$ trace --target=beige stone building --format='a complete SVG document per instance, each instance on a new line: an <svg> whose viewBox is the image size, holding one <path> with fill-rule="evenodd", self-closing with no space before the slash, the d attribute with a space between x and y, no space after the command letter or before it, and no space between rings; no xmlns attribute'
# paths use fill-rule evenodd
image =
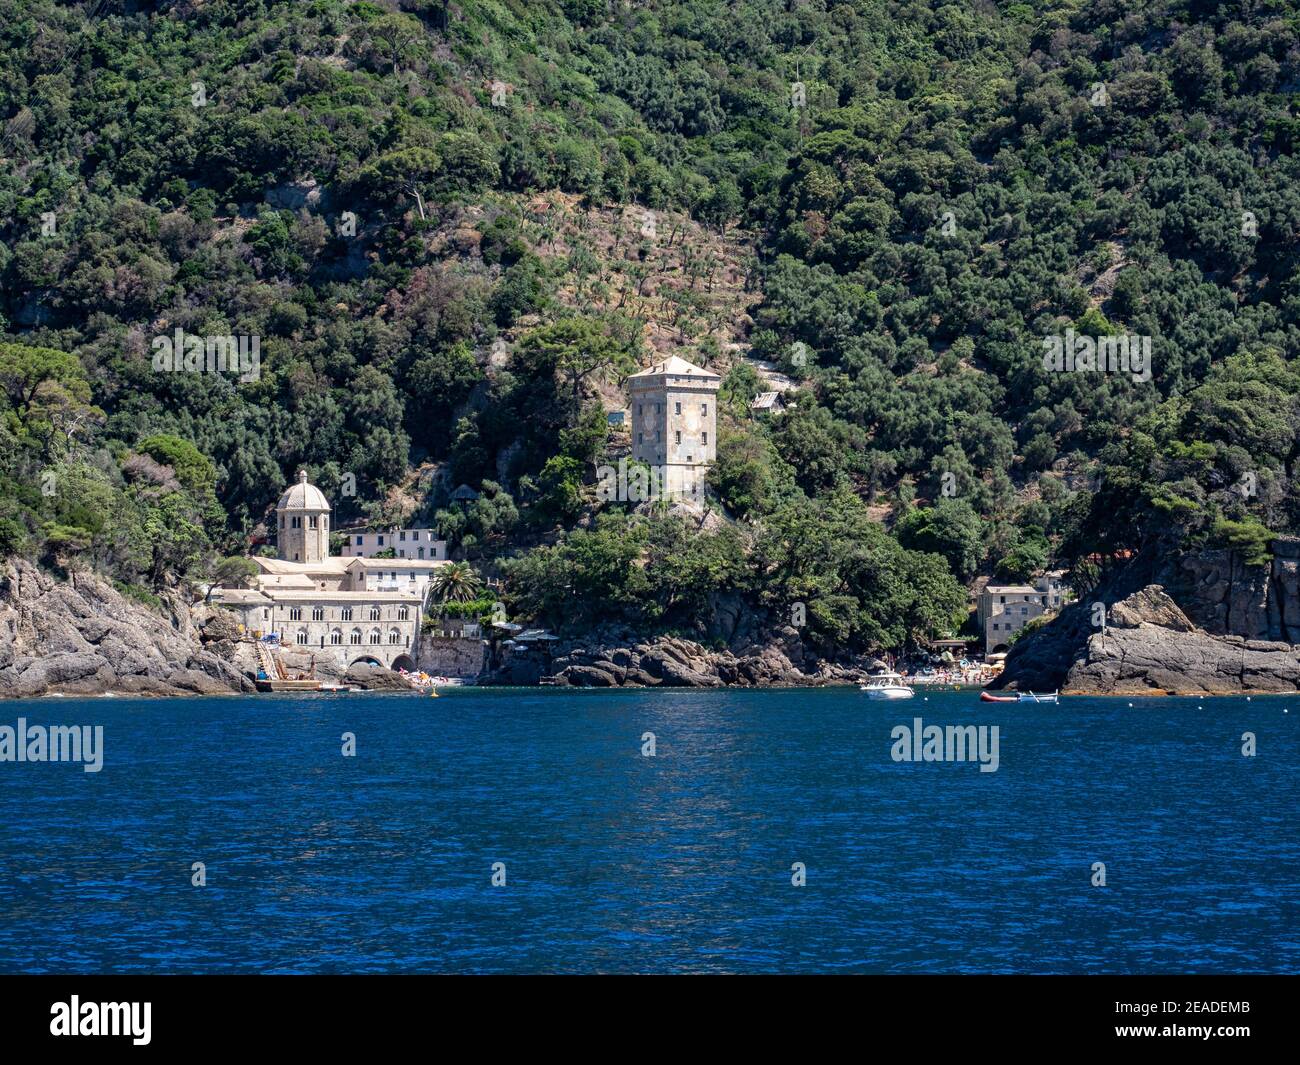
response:
<svg viewBox="0 0 1300 1065"><path fill-rule="evenodd" d="M627 378L631 417L632 458L650 466L660 473L664 498L703 502L705 477L709 466L716 460L716 401L721 379L717 374L692 364L677 356L673 356Z"/></svg>
<svg viewBox="0 0 1300 1065"><path fill-rule="evenodd" d="M305 472L282 496L276 508L277 558L253 557L259 571L251 589L215 589L212 600L235 613L248 634L259 640L274 633L282 647L309 650L340 673L361 660L391 667L414 668L424 604L432 574L446 560L413 558L381 559L329 555L330 506L321 492L306 480Z"/></svg>
<svg viewBox="0 0 1300 1065"><path fill-rule="evenodd" d="M987 585L979 595L977 601L977 624L984 635L986 652L1003 651L1010 646L1013 636L1032 620L1058 611L1070 598L1070 590L1062 581L1062 573L1058 571L1041 577L1032 585Z"/></svg>

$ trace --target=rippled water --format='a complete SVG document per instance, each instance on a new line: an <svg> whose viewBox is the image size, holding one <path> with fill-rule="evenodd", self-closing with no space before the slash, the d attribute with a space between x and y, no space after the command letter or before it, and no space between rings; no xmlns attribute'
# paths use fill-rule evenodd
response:
<svg viewBox="0 0 1300 1065"><path fill-rule="evenodd" d="M0 703L0 723L103 724L106 765L97 775L73 765L0 763L0 971L458 971L1036 971L1294 971L1300 967L1300 832L1296 829L1299 699L1067 699L1059 707L980 704L973 693L936 693L901 707L866 702L857 691L579 693L481 690L430 699L406 695L274 696L172 700L70 699ZM917 716L927 723L999 725L1000 770L982 774L975 764L893 762L890 729ZM1242 732L1256 733L1258 756L1241 756ZM191 886L191 864L206 863L207 886ZM356 734L356 757L341 756L342 733ZM1096 861L1106 863L1107 887L1090 885ZM806 864L807 886L792 886L792 863ZM657 756L641 756L644 732L656 734ZM495 862L505 863L505 886L490 883Z"/></svg>

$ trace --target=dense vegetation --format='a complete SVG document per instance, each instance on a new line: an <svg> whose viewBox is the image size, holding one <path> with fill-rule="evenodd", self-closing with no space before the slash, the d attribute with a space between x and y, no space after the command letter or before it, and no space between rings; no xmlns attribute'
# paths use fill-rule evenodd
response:
<svg viewBox="0 0 1300 1065"><path fill-rule="evenodd" d="M1300 233L1300 13L1294 3L1091 2L946 4L751 0L463 0L160 3L0 1L0 551L98 567L136 590L229 573L295 468L306 467L346 520L432 519L475 566L501 576L512 614L579 627L617 618L639 626L709 630L724 602L785 616L803 602L810 633L829 644L894 646L961 621L965 582L984 573L1022 580L1052 564L1071 565L1082 584L1124 553L1223 544L1264 559L1271 533L1298 531ZM659 327L679 337L683 355L726 372L714 488L727 520L708 529L659 507L597 502L594 466L614 455L601 396L650 353L647 338ZM1151 337L1151 377L1044 370L1042 339L1066 333ZM261 361L254 375L155 370L155 338L185 334L258 337ZM777 364L802 384L784 414L753 418L747 402L763 385L746 353ZM580 224L563 227L539 193L564 194ZM728 290L724 259L752 243L740 282ZM616 204L665 221L622 227ZM465 482L481 494L463 507L449 493ZM671 249L677 286L653 267Z"/></svg>

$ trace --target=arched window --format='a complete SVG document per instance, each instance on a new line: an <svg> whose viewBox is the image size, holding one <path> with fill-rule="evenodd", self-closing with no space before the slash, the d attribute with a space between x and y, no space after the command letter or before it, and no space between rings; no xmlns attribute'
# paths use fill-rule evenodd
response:
<svg viewBox="0 0 1300 1065"><path fill-rule="evenodd" d="M400 631L396 628L389 629L389 644L394 645L398 644L401 638Z"/></svg>
<svg viewBox="0 0 1300 1065"><path fill-rule="evenodd" d="M359 645L362 641L362 631L358 628L354 628L349 635L349 642L354 645Z"/></svg>
<svg viewBox="0 0 1300 1065"><path fill-rule="evenodd" d="M369 619L373 621L380 619L380 608L377 606L371 606L369 612Z"/></svg>
<svg viewBox="0 0 1300 1065"><path fill-rule="evenodd" d="M297 631L295 635L295 642L299 645L306 645L308 641L308 634L306 629L302 628Z"/></svg>
<svg viewBox="0 0 1300 1065"><path fill-rule="evenodd" d="M320 621L324 619L324 608L319 606L313 608L312 613L312 621Z"/></svg>
<svg viewBox="0 0 1300 1065"><path fill-rule="evenodd" d="M342 631L336 628L331 631L330 636L330 641L331 645L340 645L342 642Z"/></svg>
<svg viewBox="0 0 1300 1065"><path fill-rule="evenodd" d="M341 621L349 621L353 620L353 614L352 607L349 606L342 608L341 617Z"/></svg>
<svg viewBox="0 0 1300 1065"><path fill-rule="evenodd" d="M409 619L409 609L406 605L399 607L398 614L398 620L405 621Z"/></svg>
<svg viewBox="0 0 1300 1065"><path fill-rule="evenodd" d="M374 645L382 644L382 634L379 628L371 629L369 642Z"/></svg>

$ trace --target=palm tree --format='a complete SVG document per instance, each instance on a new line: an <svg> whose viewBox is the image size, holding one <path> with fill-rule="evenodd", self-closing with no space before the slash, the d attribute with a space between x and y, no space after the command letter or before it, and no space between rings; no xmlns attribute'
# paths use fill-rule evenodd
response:
<svg viewBox="0 0 1300 1065"><path fill-rule="evenodd" d="M483 587L481 579L467 562L454 562L439 568L431 579L431 591L438 602L442 603L471 601L477 598Z"/></svg>

